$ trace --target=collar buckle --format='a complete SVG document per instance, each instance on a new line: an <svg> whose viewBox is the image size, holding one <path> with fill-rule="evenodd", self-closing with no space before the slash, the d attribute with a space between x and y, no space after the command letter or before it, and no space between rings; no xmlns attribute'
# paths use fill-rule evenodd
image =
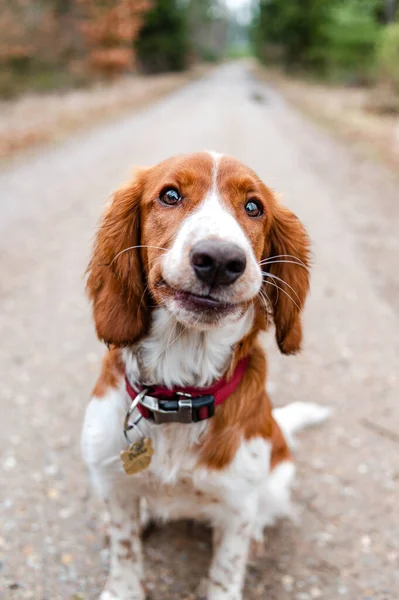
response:
<svg viewBox="0 0 399 600"><path fill-rule="evenodd" d="M149 418L157 424L170 423L188 423L197 422L210 417L214 415L215 402L214 397L210 395L194 398L190 394L182 392L176 392L175 398L168 400L158 399L149 395L145 395L140 399L140 403L148 412Z"/></svg>
<svg viewBox="0 0 399 600"><path fill-rule="evenodd" d="M192 422L192 403L190 398L186 398L175 400L169 400L161 401L151 396L145 395L140 402L141 405L148 409L151 419L157 424L176 422L181 423L188 423Z"/></svg>

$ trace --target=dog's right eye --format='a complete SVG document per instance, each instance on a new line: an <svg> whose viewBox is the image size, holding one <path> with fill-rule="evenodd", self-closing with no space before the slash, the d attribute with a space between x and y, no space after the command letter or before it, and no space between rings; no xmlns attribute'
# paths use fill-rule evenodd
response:
<svg viewBox="0 0 399 600"><path fill-rule="evenodd" d="M165 188L161 193L159 197L160 202L165 205L172 206L176 205L180 203L182 199L182 197L179 191L175 188L169 187L170 188Z"/></svg>

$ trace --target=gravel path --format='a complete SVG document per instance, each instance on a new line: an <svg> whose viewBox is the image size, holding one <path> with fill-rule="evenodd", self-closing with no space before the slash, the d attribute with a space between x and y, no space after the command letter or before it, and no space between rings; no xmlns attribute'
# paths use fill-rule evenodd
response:
<svg viewBox="0 0 399 600"><path fill-rule="evenodd" d="M97 218L109 192L128 176L133 163L150 164L174 153L209 148L231 153L251 165L268 184L283 193L284 200L306 223L314 243L314 275L305 317L306 347L300 358L279 357L270 335L266 342L270 350L270 391L276 403L283 404L296 399L316 401L334 407L335 415L325 427L303 433L297 455L299 474L296 492L300 526L284 523L268 532L264 550L250 562L244 599L294 600L399 600L398 448L399 444L398 360L399 354L399 182L389 172L348 150L294 111L275 91L253 79L245 63L226 65L143 111L70 138L67 142L5 167L0 174L0 403L1 408L0 507L0 596L7 599L31 598L35 600L94 599L104 583L107 559L101 511L92 497L79 453L79 435L83 411L104 350L96 340L84 291L83 275ZM150 531L146 544L148 583L153 600L196 599L196 586L205 573L210 554L210 533L199 526L183 523Z"/></svg>

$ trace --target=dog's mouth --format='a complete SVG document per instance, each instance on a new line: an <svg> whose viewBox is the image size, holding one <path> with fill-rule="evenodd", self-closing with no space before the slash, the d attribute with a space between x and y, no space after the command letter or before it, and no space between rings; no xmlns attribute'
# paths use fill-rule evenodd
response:
<svg viewBox="0 0 399 600"><path fill-rule="evenodd" d="M240 304L227 302L217 298L213 293L207 293L200 294L185 290L175 288L169 285L165 280L161 280L157 285L158 291L162 290L163 302L167 297L169 301L173 301L174 308L173 313L177 309L181 316L184 316L184 320L191 315L196 321L201 322L217 323L224 317L240 311Z"/></svg>
<svg viewBox="0 0 399 600"><path fill-rule="evenodd" d="M233 311L237 308L237 304L223 302L211 295L200 295L185 291L175 290L174 297L177 302L185 309L194 311L199 310L209 312L214 312L226 314Z"/></svg>

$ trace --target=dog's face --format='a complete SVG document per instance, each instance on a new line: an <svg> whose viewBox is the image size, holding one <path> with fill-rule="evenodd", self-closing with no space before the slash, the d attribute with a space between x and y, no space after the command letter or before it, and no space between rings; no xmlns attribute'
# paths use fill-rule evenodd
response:
<svg viewBox="0 0 399 600"><path fill-rule="evenodd" d="M94 313L99 337L112 344L123 345L136 342L147 330L153 306L164 306L179 321L190 328L203 329L220 326L238 319L252 302L261 311L272 310L275 322L277 339L282 352L295 352L299 347L301 335L299 316L308 288L308 243L305 231L294 215L279 205L272 193L251 170L233 158L205 153L170 158L154 167L138 172L133 182L116 193L99 230L93 258L89 267L88 289L94 305Z"/></svg>
<svg viewBox="0 0 399 600"><path fill-rule="evenodd" d="M204 155L174 159L153 169L147 175L147 185L143 194L142 243L148 245L156 243L163 249L148 248L146 266L150 290L157 303L164 306L183 324L200 328L213 327L238 318L246 310L248 303L257 296L262 285L261 260L268 223L267 209L269 193L251 171L233 159Z"/></svg>

